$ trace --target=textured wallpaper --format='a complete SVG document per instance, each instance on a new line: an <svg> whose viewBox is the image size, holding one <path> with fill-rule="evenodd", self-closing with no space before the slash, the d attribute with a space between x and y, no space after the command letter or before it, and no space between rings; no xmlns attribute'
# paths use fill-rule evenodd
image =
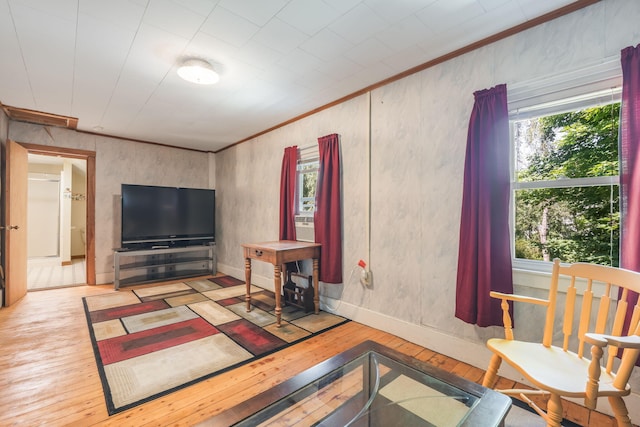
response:
<svg viewBox="0 0 640 427"><path fill-rule="evenodd" d="M277 239L279 177L284 146L296 144L302 146L315 143L317 137L335 132L341 135L343 191L343 222L344 285L321 285L322 294L409 325L417 325L483 345L486 338L500 333L496 328L475 328L454 318L455 286L462 184L468 120L473 103L473 92L503 83L510 85L576 70L618 56L622 48L640 43L640 2L633 0L608 0L500 41L428 69L219 153L216 159L216 184L220 193L218 261L229 272L243 277L242 243ZM373 275L373 289L364 289L350 273L360 257L368 261ZM272 267L254 262L254 275L265 283L272 279Z"/></svg>

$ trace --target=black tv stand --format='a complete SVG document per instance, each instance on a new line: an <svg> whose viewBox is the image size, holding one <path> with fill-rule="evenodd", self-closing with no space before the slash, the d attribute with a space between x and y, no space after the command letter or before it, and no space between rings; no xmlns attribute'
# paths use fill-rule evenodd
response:
<svg viewBox="0 0 640 427"><path fill-rule="evenodd" d="M118 248L114 250L114 286L116 290L125 285L138 284L206 275L212 275L216 273L215 252L215 244L180 247L170 247L166 246L141 249ZM127 258L126 264L122 261Z"/></svg>

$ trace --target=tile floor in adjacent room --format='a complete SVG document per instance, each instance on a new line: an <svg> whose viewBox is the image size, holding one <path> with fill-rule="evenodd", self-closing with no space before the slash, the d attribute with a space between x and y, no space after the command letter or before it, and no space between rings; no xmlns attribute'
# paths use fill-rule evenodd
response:
<svg viewBox="0 0 640 427"><path fill-rule="evenodd" d="M86 284L86 263L84 258L73 259L72 264L63 266L61 264L60 258L56 257L46 257L44 258L33 258L28 260L27 267L27 290L31 291L75 285L82 285Z"/></svg>

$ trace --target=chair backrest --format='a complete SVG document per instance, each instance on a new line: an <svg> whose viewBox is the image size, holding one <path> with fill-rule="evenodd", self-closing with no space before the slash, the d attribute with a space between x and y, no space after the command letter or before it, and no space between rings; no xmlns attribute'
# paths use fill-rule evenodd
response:
<svg viewBox="0 0 640 427"><path fill-rule="evenodd" d="M631 291L640 294L640 273L618 268L586 263L562 265L558 259L554 260L543 340L543 345L550 346L552 343L556 310L562 313L562 324L563 350L569 350L569 340L575 333L578 343L576 349L571 348L582 358L585 353L585 336L586 332L616 336L631 335L640 335L640 297L635 304L629 328L623 328ZM638 357L638 350L626 349L622 355L622 364L629 365L629 374ZM606 356L606 370L610 373L619 349L615 346L609 346ZM564 307L559 306L558 293L560 283L564 276L569 280Z"/></svg>

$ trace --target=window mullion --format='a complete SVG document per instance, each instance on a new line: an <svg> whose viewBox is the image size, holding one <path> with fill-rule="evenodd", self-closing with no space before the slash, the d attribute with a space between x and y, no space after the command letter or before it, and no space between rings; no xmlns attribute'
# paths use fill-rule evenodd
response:
<svg viewBox="0 0 640 427"><path fill-rule="evenodd" d="M523 182L513 182L513 190L525 189L548 188L561 188L582 187L610 185L619 185L619 176L602 176L600 177L574 178L570 178L555 180L527 181Z"/></svg>

